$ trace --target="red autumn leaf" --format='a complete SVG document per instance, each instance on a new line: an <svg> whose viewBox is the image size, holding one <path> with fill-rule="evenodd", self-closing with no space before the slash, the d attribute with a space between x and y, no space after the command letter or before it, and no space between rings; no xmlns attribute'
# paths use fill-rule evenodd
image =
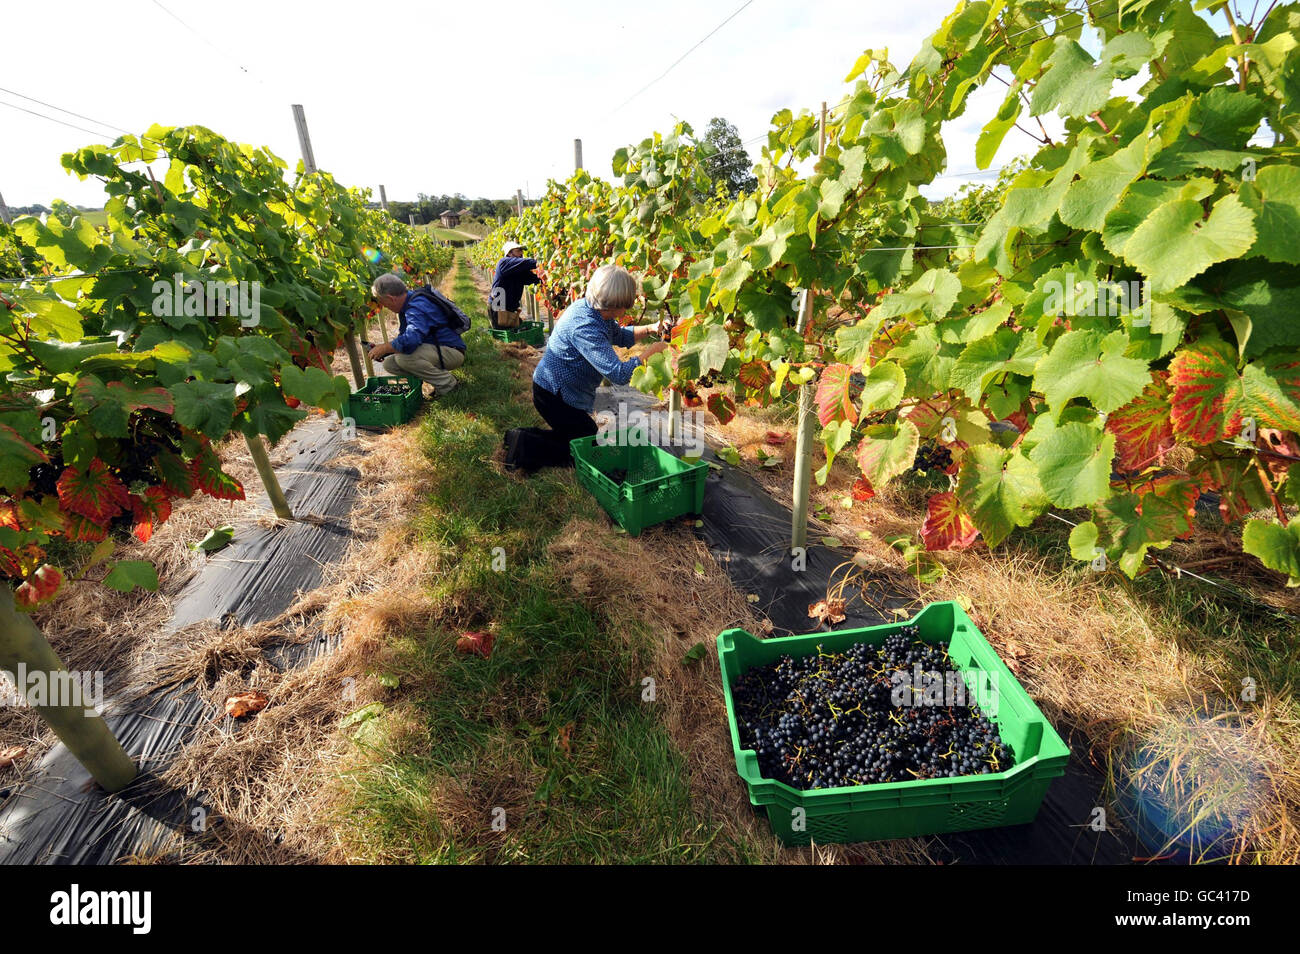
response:
<svg viewBox="0 0 1300 954"><path fill-rule="evenodd" d="M15 603L22 609L29 610L51 601L58 593L64 582L64 575L60 570L48 564L44 564L24 582L15 589L14 595Z"/></svg>
<svg viewBox="0 0 1300 954"><path fill-rule="evenodd" d="M949 491L930 497L927 506L927 516L921 528L921 537L927 551L969 548L978 536L978 531L970 517L966 514L954 492Z"/></svg>
<svg viewBox="0 0 1300 954"><path fill-rule="evenodd" d="M227 697L224 704L224 711L226 715L236 719L247 717L263 710L268 704L269 700L266 694L260 691L254 690L248 692L232 695Z"/></svg>
<svg viewBox="0 0 1300 954"><path fill-rule="evenodd" d="M764 361L754 361L741 365L738 371L738 379L748 388L755 390L767 389L772 379L772 375L769 367Z"/></svg>
<svg viewBox="0 0 1300 954"><path fill-rule="evenodd" d="M105 524L114 516L129 505L129 496L126 486L96 457L84 472L73 467L66 468L56 484L60 504L64 509L83 516L98 524Z"/></svg>
<svg viewBox="0 0 1300 954"><path fill-rule="evenodd" d="M288 407L296 409L301 405L300 399L285 394L284 399L285 403Z"/></svg>
<svg viewBox="0 0 1300 954"><path fill-rule="evenodd" d="M108 525L98 523L80 515L61 511L64 518L63 534L68 540L87 542L100 542L108 536Z"/></svg>
<svg viewBox="0 0 1300 954"><path fill-rule="evenodd" d="M245 500L244 489L238 480L224 473L221 467L220 460L210 446L204 446L191 463L193 477L197 489L217 499L234 500Z"/></svg>
<svg viewBox="0 0 1300 954"><path fill-rule="evenodd" d="M1195 480L1170 474L1152 477L1132 486L1131 491L1140 498L1135 508L1138 514L1144 514L1144 506L1157 507L1161 518L1167 521L1166 525L1176 529L1174 537L1185 538L1191 534L1194 528L1195 506L1202 491L1202 483L1209 480L1203 475ZM1115 484L1117 490L1124 485Z"/></svg>
<svg viewBox="0 0 1300 954"><path fill-rule="evenodd" d="M1176 355L1169 366L1169 382L1173 389L1170 412L1175 434L1190 442L1203 445L1240 436L1244 417L1252 417L1257 428L1274 427L1285 430L1300 430L1300 361L1290 356L1277 356L1253 362L1241 373L1237 372L1235 350L1224 341L1210 340L1190 346Z"/></svg>
<svg viewBox="0 0 1300 954"><path fill-rule="evenodd" d="M478 632L465 632L458 638L456 647L458 652L478 655L485 658L490 656L495 640L495 634L489 631L480 631Z"/></svg>
<svg viewBox="0 0 1300 954"><path fill-rule="evenodd" d="M131 507L134 519L133 533L142 542L148 542L156 528L165 522L171 516L172 506L166 491L160 487L149 487L143 495L131 495Z"/></svg>
<svg viewBox="0 0 1300 954"><path fill-rule="evenodd" d="M851 495L853 500L858 501L865 501L874 497L876 493L868 480L864 477L858 477L854 482L851 489Z"/></svg>
<svg viewBox="0 0 1300 954"><path fill-rule="evenodd" d="M18 514L17 507L10 501L0 501L0 527L8 528L16 530L21 529Z"/></svg>
<svg viewBox="0 0 1300 954"><path fill-rule="evenodd" d="M710 395L707 402L708 410L718 419L721 424L726 425L736 416L737 410L735 402L727 395L715 393Z"/></svg>
<svg viewBox="0 0 1300 954"><path fill-rule="evenodd" d="M1116 437L1116 451L1115 466L1119 471L1129 473L1141 470L1154 463L1161 463L1164 457L1175 445L1173 426L1170 416L1170 398L1165 373L1153 372L1151 384L1135 399L1109 416L1105 426Z"/></svg>
<svg viewBox="0 0 1300 954"><path fill-rule="evenodd" d="M815 397L819 421L823 427L846 420L855 425L858 420L858 412L851 393L852 368L844 364L831 364L824 368L820 377Z"/></svg>
<svg viewBox="0 0 1300 954"><path fill-rule="evenodd" d="M765 437L766 443L773 446L782 446L786 444L790 438L789 432L781 433L771 431L767 431Z"/></svg>

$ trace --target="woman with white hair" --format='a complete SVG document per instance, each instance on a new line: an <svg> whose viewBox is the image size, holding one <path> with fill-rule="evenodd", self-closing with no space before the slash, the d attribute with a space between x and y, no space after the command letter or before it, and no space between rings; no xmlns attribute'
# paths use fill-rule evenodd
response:
<svg viewBox="0 0 1300 954"><path fill-rule="evenodd" d="M624 327L618 322L632 307L639 292L637 280L622 267L607 265L596 270L590 278L585 297L571 305L557 321L533 377L534 405L551 430L532 428L509 430L505 439L507 469L531 471L542 467L572 465L569 443L576 438L595 435L599 429L592 415L596 389L604 377L617 384L627 384L642 361L669 346L665 341L653 344L638 358L621 359L613 348L630 347L661 330L656 326Z"/></svg>

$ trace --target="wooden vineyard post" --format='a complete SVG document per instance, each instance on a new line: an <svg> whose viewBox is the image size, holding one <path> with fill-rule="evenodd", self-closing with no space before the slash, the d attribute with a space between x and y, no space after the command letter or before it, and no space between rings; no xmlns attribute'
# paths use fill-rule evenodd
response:
<svg viewBox="0 0 1300 954"><path fill-rule="evenodd" d="M7 225L12 225L12 216L3 198L3 194L0 194L0 221Z"/></svg>
<svg viewBox="0 0 1300 954"><path fill-rule="evenodd" d="M350 330L345 334L345 343L354 379L358 389L364 388L366 381L366 377L361 360L359 347L355 333Z"/></svg>
<svg viewBox="0 0 1300 954"><path fill-rule="evenodd" d="M579 137L574 139L574 152L575 172L581 171L583 168L582 141Z"/></svg>
<svg viewBox="0 0 1300 954"><path fill-rule="evenodd" d="M798 391L797 434L792 496L792 522L791 549L805 547L807 539L807 520L811 482L812 445L814 439L816 418L813 412L814 389L811 384L801 384ZM811 286L803 291L796 328L803 335L812 317L814 290ZM827 105L824 101L821 108L819 154L824 156L826 144Z"/></svg>
<svg viewBox="0 0 1300 954"><path fill-rule="evenodd" d="M365 370L367 378L376 376L373 362L370 355L369 349L365 349L362 353L364 358ZM368 316L362 315L360 321L364 341L369 339L370 331L369 327Z"/></svg>
<svg viewBox="0 0 1300 954"><path fill-rule="evenodd" d="M271 465L264 441L260 435L249 436L245 435L247 446L277 517L286 520L293 520L293 515L281 486Z"/></svg>
<svg viewBox="0 0 1300 954"><path fill-rule="evenodd" d="M119 791L136 778L137 768L101 716L92 707L95 701L85 697L84 684L78 675L69 672L30 617L16 608L13 590L7 585L0 585L0 669L14 677L19 692L26 698L27 675L40 676L46 687L42 700L29 703L97 782L109 792Z"/></svg>
<svg viewBox="0 0 1300 954"><path fill-rule="evenodd" d="M317 170L304 111L302 105L294 104L291 106L300 143L300 148L305 171L309 174L314 174ZM357 389L364 387L366 379L355 334L350 329L345 335L345 343ZM263 446L261 455L265 458L265 450Z"/></svg>
<svg viewBox="0 0 1300 954"><path fill-rule="evenodd" d="M389 207L386 192L385 184L380 184L379 188L381 209L385 212L389 212Z"/></svg>

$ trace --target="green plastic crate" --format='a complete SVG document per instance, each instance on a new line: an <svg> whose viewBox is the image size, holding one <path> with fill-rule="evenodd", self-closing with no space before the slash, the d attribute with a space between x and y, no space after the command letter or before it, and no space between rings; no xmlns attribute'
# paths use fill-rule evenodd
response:
<svg viewBox="0 0 1300 954"><path fill-rule="evenodd" d="M764 808L773 831L785 844L842 843L899 838L1032 823L1052 779L1063 776L1070 751L961 607L952 601L929 604L911 620L872 627L761 640L740 629L726 630L717 639L726 707L736 763L753 805ZM988 774L802 791L760 774L756 751L742 748L730 689L737 676L751 668L772 662L784 654L798 658L817 652L818 645L833 653L856 643L879 644L906 625L918 625L920 638L927 642L949 642L949 653L971 692L983 682L996 688L997 714L991 716L1004 743L1014 752L1015 764L1007 771Z"/></svg>
<svg viewBox="0 0 1300 954"><path fill-rule="evenodd" d="M635 537L646 527L684 515L701 513L708 466L703 460L691 465L656 446L630 442L643 439L638 431L619 433L610 444L601 444L599 436L580 438L570 442L578 483L589 491L616 522ZM624 483L618 484L607 475L616 470L627 471Z"/></svg>
<svg viewBox="0 0 1300 954"><path fill-rule="evenodd" d="M544 342L544 326L542 322L526 321L516 328L507 328L501 329L489 328L488 332L495 339L504 342L522 342L539 348Z"/></svg>
<svg viewBox="0 0 1300 954"><path fill-rule="evenodd" d="M418 411L422 402L422 381L415 376L379 376L369 378L362 388L349 395L346 414L360 427L388 427L402 424L412 419ZM405 381L407 385L406 393L402 395L375 394L375 388L395 381Z"/></svg>

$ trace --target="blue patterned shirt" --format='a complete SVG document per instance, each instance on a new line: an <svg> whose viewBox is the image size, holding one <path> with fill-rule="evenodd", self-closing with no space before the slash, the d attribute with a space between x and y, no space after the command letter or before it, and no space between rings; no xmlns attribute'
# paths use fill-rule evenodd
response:
<svg viewBox="0 0 1300 954"><path fill-rule="evenodd" d="M594 406L595 392L603 377L622 385L629 383L634 369L642 363L636 357L623 362L613 350L614 346L629 347L635 343L634 331L600 315L585 299L580 299L568 308L558 320L548 340L546 349L533 377L534 383L556 395L572 407L591 413Z"/></svg>

